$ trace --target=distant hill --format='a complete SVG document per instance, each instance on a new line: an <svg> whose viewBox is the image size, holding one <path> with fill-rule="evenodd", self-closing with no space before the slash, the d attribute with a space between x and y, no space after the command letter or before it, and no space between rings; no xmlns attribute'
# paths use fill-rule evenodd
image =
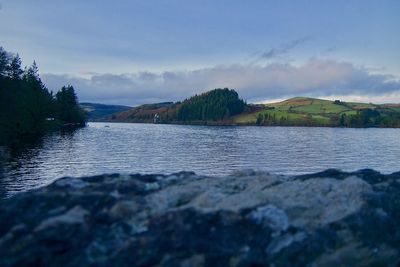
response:
<svg viewBox="0 0 400 267"><path fill-rule="evenodd" d="M400 104L381 104L383 105L368 103L346 102L338 100L333 101L314 98L302 97L296 97L280 102L261 105L262 109L249 114L241 114L235 117L233 121L238 124L278 125L285 126L330 126L353 127L400 127Z"/></svg>
<svg viewBox="0 0 400 267"><path fill-rule="evenodd" d="M230 124L231 122L230 118L235 115L242 113L248 105L243 101L239 97L236 91L225 88L223 89L216 89L188 98L181 102L169 102L153 104L148 104L137 107L131 109L114 115L107 118L108 121L123 122L139 122L148 123L152 122L167 123L205 124Z"/></svg>
<svg viewBox="0 0 400 267"><path fill-rule="evenodd" d="M80 103L81 108L83 108L86 113L87 113L89 122L90 121L100 121L105 117L112 115L112 114L121 112L127 110L131 109L133 107L118 105L110 105L94 103L88 103L84 102L86 103Z"/></svg>
<svg viewBox="0 0 400 267"><path fill-rule="evenodd" d="M380 104L334 101L304 97L296 97L280 102L265 104L247 104L241 100L235 91L226 89L217 89L192 97L181 102L169 102L139 106L107 117L107 121L123 122L162 123L194 124L229 125L252 125L275 126L315 126L338 127L400 127L400 104ZM230 105L234 106L230 109Z"/></svg>
<svg viewBox="0 0 400 267"><path fill-rule="evenodd" d="M120 122L153 123L155 114L166 114L167 111L177 105L172 102L162 102L164 103L147 104L136 107L117 113L113 115L110 115L105 118L106 121L115 122Z"/></svg>

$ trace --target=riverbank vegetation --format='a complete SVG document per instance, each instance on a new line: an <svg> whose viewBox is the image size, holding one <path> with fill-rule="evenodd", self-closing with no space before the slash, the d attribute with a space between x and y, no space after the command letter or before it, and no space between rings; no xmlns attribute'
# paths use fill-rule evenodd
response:
<svg viewBox="0 0 400 267"><path fill-rule="evenodd" d="M346 102L338 100L334 101L303 97L292 98L281 102L265 104L248 104L240 98L236 91L226 89L216 89L187 99L181 102L169 102L154 104L147 104L103 118L104 121L125 122L195 124L220 125L249 125L272 126L310 126L333 127L391 127L396 128L400 127L400 104L381 104Z"/></svg>
<svg viewBox="0 0 400 267"><path fill-rule="evenodd" d="M62 87L56 94L49 90L41 80L36 62L33 62L31 66L27 67L23 70L21 65L22 61L18 54L14 54L6 51L0 46L0 145L14 140L37 136L51 130L59 129L63 127L71 127L84 126L86 121L84 111L79 107L77 97L73 87L70 85Z"/></svg>

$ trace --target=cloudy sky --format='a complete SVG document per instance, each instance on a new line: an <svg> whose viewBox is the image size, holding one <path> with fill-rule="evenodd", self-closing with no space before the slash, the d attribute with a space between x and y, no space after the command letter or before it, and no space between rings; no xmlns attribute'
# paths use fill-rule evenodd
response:
<svg viewBox="0 0 400 267"><path fill-rule="evenodd" d="M243 98L250 102L264 102L296 96L307 96L373 102L400 102L400 0L339 0L331 1L309 0L258 0L249 1L197 0L145 0L141 1L115 0L111 1L79 0L60 1L48 0L0 0L0 45L10 52L19 52L26 66L36 59L43 79L49 89L56 90L66 84L73 84L81 101L117 104L136 105L153 102L176 101L213 88L226 87L236 89Z"/></svg>

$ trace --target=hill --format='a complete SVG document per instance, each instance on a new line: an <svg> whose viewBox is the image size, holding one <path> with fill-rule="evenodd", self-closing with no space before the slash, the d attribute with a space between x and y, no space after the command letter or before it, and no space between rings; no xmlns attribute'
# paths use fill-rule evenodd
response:
<svg viewBox="0 0 400 267"><path fill-rule="evenodd" d="M274 103L262 104L246 104L237 94L234 90L224 89L217 89L192 97L181 102L170 102L139 106L107 117L106 121L125 122L162 123L197 124L230 125L252 125L275 126L315 126L338 127L400 127L400 104L381 104L346 102L338 100L333 101L306 97L297 97ZM230 105L235 107L229 110Z"/></svg>
<svg viewBox="0 0 400 267"><path fill-rule="evenodd" d="M79 104L82 109L86 112L88 119L88 120L93 121L98 121L102 119L102 118L110 115L116 113L131 109L133 107L118 105L110 105L94 103L88 103L84 102L86 103L81 103Z"/></svg>
<svg viewBox="0 0 400 267"><path fill-rule="evenodd" d="M247 105L238 95L236 91L225 88L223 89L216 89L188 98L181 102L168 102L153 104L148 104L133 108L129 110L116 114L112 116L108 116L107 121L124 122L141 122L148 123L152 122L163 123L175 123L198 124L231 124L232 122L231 118L236 115L242 113L246 109Z"/></svg>
<svg viewBox="0 0 400 267"><path fill-rule="evenodd" d="M354 127L400 127L400 112L399 105L395 104L385 104L381 105L369 103L345 102L338 100L333 101L313 98L301 97L296 97L281 102L264 104L262 109L256 112L248 114L240 114L234 118L234 122L238 124L276 125L299 126L331 126Z"/></svg>
<svg viewBox="0 0 400 267"><path fill-rule="evenodd" d="M170 109L174 109L175 104L172 102L162 102L164 103L147 104L136 107L108 116L104 118L106 121L115 122L122 122L143 123L152 123L156 114L167 114Z"/></svg>

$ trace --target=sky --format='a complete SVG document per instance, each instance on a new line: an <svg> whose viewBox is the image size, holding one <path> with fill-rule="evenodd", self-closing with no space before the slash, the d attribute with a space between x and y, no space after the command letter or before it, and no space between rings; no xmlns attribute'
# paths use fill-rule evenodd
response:
<svg viewBox="0 0 400 267"><path fill-rule="evenodd" d="M25 66L37 61L42 79L48 88L55 91L67 84L73 85L81 101L135 106L146 103L182 100L194 94L217 88L228 87L237 90L242 98L253 103L268 102L296 96L305 96L380 103L400 102L400 0L337 0L333 1L317 0L254 0L250 1L198 0L169 0L117 1L73 0L65 1L43 0L0 0L0 45L10 52L19 53Z"/></svg>

